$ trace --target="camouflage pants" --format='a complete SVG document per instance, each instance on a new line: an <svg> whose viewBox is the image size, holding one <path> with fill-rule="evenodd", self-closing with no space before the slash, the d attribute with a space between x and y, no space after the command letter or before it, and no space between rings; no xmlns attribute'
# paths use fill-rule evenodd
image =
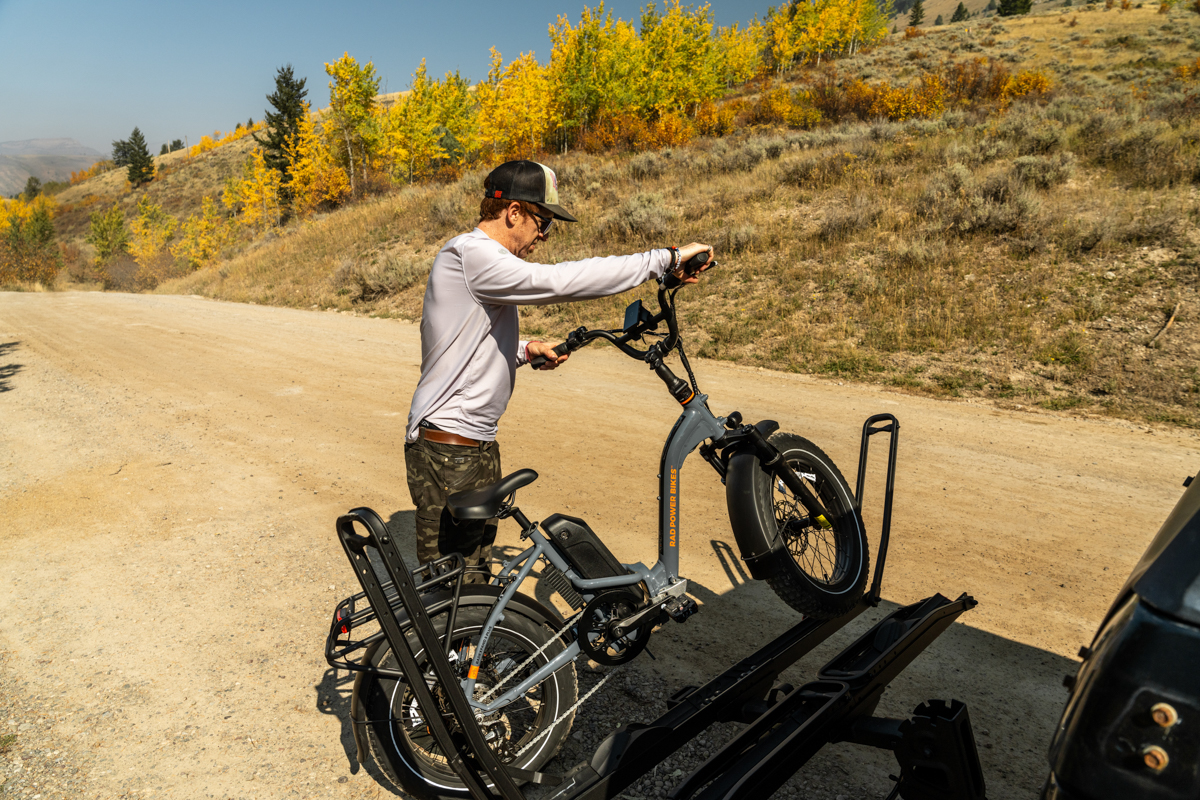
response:
<svg viewBox="0 0 1200 800"><path fill-rule="evenodd" d="M415 442L405 444L405 456L408 484L412 500L416 507L416 555L421 564L451 553L460 553L465 558L468 571L464 582L485 582L489 579L482 571L490 572L490 550L496 536L497 519L456 521L445 507L448 496L457 492L478 488L501 479L500 453L497 442L484 442L477 446L452 445L432 442L422 437Z"/></svg>

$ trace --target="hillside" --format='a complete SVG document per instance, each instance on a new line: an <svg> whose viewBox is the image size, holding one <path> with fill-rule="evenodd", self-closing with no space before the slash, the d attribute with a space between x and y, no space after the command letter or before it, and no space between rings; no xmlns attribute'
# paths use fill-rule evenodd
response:
<svg viewBox="0 0 1200 800"><path fill-rule="evenodd" d="M129 189L125 169L114 169L69 188L56 195L61 207L55 221L60 240L80 246L88 230L90 213L117 204L128 219L133 219L138 199L146 195L176 218L183 218L197 209L206 195L219 199L225 180L241 173L243 163L255 145L251 136L193 157L184 150L154 157L156 180L135 192Z"/></svg>
<svg viewBox="0 0 1200 800"><path fill-rule="evenodd" d="M1005 406L1121 416L1200 427L1200 328L1196 324L1200 260L1197 150L1196 85L1173 71L1200 58L1200 14L1086 7L995 22L941 26L913 40L894 35L885 45L834 64L837 74L900 86L981 57L1010 70L1041 70L1053 80L1049 95L1000 110L967 108L900 122L846 120L809 131L756 128L658 153L544 156L558 171L564 204L582 221L559 230L537 257L549 262L697 240L715 244L722 267L682 297L689 351L702 356L883 384L905 392L982 399ZM454 183L403 189L234 245L220 263L157 289L248 302L418 319L427 265L445 239L471 226L484 170L475 170ZM180 215L238 171L251 143L246 140L191 160L173 153L164 178L131 195L113 173L69 190L60 229L66 237L82 238L88 210L116 198L129 214L142 190ZM525 334L559 338L576 325L613 325L630 297L523 311ZM794 75L797 85L820 85L832 72Z"/></svg>
<svg viewBox="0 0 1200 800"><path fill-rule="evenodd" d="M44 183L52 181L68 181L72 172L86 169L105 156L79 143L73 139L59 138L15 141L0 143L0 196L9 197L22 191L31 175Z"/></svg>

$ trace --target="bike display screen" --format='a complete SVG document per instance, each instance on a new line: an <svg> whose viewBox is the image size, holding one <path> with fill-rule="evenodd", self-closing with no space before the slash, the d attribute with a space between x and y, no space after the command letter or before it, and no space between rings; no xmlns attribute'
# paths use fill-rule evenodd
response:
<svg viewBox="0 0 1200 800"><path fill-rule="evenodd" d="M627 332L642 322L650 322L653 318L653 314L647 309L642 306L641 300L636 300L626 308L623 326L623 330Z"/></svg>

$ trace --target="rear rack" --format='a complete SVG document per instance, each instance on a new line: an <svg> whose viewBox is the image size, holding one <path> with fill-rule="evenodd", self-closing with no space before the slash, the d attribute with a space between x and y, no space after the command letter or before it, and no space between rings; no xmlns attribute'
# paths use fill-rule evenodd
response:
<svg viewBox="0 0 1200 800"><path fill-rule="evenodd" d="M526 800L514 780L527 780L558 787L549 800L610 800L713 723L731 721L748 723L745 729L671 790L669 797L681 800L749 800L770 795L827 743L846 741L894 751L901 768L889 800L984 800L984 782L966 708L959 701L922 703L908 721L872 717L884 688L963 612L977 605L966 593L953 601L938 595L893 611L822 668L814 681L798 689L775 682L785 669L871 607L878 606L889 541L899 423L891 413L869 417L863 427L855 495L856 509L861 510L870 437L886 431L890 438L880 542L872 587L848 613L831 620L806 619L701 687L686 686L668 700L668 710L651 724L628 723L602 741L592 758L562 776L527 772L501 764L486 742L447 653L464 571L462 559L453 555L409 571L380 517L368 508L357 508L337 520L337 532L364 591L337 605L326 645L326 659L336 668L391 677L421 674L413 653L425 651L433 676L407 682L421 708L437 708L431 688L442 686L443 713L425 715L431 732L473 799ZM400 665L399 673L352 661L350 656L385 638ZM367 554L376 550L387 578L382 580ZM443 632L436 630L431 617L449 610ZM373 622L379 630L355 640L354 631ZM366 529L366 536L355 533L355 524Z"/></svg>
<svg viewBox="0 0 1200 800"><path fill-rule="evenodd" d="M403 679L401 672L375 667L351 658L387 636L378 622L378 615L365 590L340 602L335 609L325 647L325 659L334 668L397 679ZM450 608L443 637L452 630L460 597L464 565L461 555L451 554L406 572L415 592L422 598L425 615L432 617ZM339 537L353 563L359 553L369 568L371 561L365 554L365 547L372 546L370 537L361 537L354 533L353 524L365 511L377 517L371 509L355 509L338 520ZM414 628L392 578L381 580L376 570L374 576L387 607L405 635ZM370 631L365 635L361 632L365 628Z"/></svg>

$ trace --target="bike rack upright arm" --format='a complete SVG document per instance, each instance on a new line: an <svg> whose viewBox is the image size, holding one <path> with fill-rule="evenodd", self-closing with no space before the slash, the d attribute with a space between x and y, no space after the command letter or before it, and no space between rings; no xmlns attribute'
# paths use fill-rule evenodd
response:
<svg viewBox="0 0 1200 800"><path fill-rule="evenodd" d="M890 434L889 449L881 536L878 551L874 578L867 598L871 606L877 606L881 599L882 578L887 554L890 533L898 441L899 422L894 415L887 413L872 415L864 423L860 447L860 452L855 490L855 506L861 516L866 468L870 437L876 434L886 432ZM885 422L884 426L875 424Z"/></svg>
<svg viewBox="0 0 1200 800"><path fill-rule="evenodd" d="M337 532L358 579L377 615L379 625L388 641L429 728L449 762L475 800L520 800L523 795L487 744L466 697L458 689L458 679L448 657L442 640L435 628L400 552L380 517L371 508L355 508L337 520ZM461 732L457 737L451 732L415 658L412 648L391 611L384 591L367 556L367 547L376 548L413 626L413 630L426 656ZM500 794L492 793L477 769L485 770ZM358 535L354 530L355 521L367 528L368 536ZM462 563L457 566L457 578L461 581Z"/></svg>

